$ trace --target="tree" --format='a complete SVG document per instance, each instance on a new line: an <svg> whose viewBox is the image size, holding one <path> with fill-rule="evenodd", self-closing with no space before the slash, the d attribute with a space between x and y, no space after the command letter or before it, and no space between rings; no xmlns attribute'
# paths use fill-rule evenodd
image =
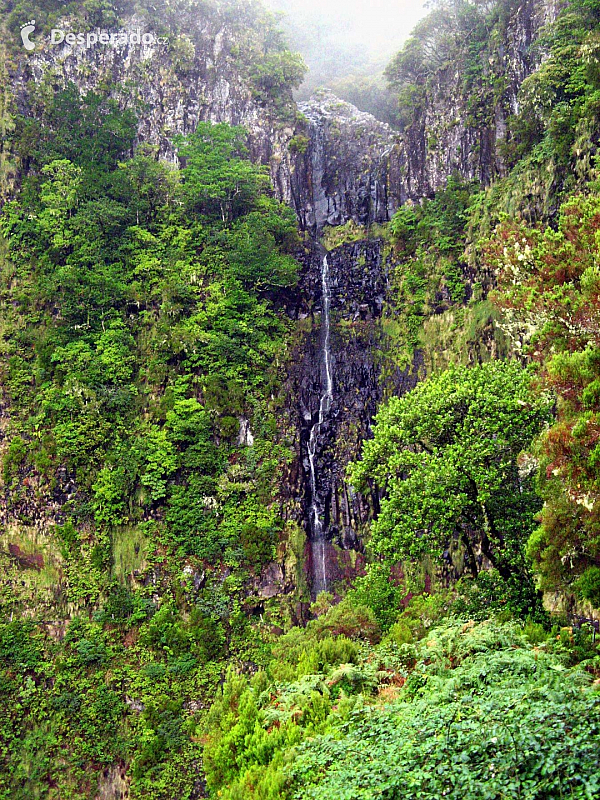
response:
<svg viewBox="0 0 600 800"><path fill-rule="evenodd" d="M251 76L256 97L264 102L271 100L285 100L291 96L291 90L299 88L307 71L306 65L299 54L285 49L267 54L251 68Z"/></svg>
<svg viewBox="0 0 600 800"><path fill-rule="evenodd" d="M600 506L598 499L600 484L600 275L598 267L600 255L600 196L574 197L561 207L556 229L530 228L521 223L506 222L498 227L484 249L485 262L498 274L498 289L493 298L503 311L503 326L514 346L540 364L540 384L557 396L557 416L555 424L545 433L539 445L540 466L539 487L544 503L540 525L531 538L527 549L541 577L543 589L563 589L600 566ZM589 576L578 587L587 585Z"/></svg>
<svg viewBox="0 0 600 800"><path fill-rule="evenodd" d="M133 158L123 163L119 163L119 171L113 174L115 188L131 211L135 210L137 224L144 222L151 224L160 218L160 213L172 204L177 195L180 178L179 171L172 165L164 161L158 160L150 146L142 145L137 150Z"/></svg>
<svg viewBox="0 0 600 800"><path fill-rule="evenodd" d="M117 101L105 92L89 92L82 97L76 84L70 83L64 90L54 95L46 110L45 123L40 142L40 154L44 160L60 157L67 158L77 165L85 168L89 179L97 181L96 189L102 189L102 183L108 170L113 169L122 158L124 153L131 149L136 134L137 122L135 115L131 110L120 111ZM94 188L88 187L89 192Z"/></svg>
<svg viewBox="0 0 600 800"><path fill-rule="evenodd" d="M263 197L258 210L242 217L233 227L228 237L228 259L232 276L246 287L258 291L263 289L293 286L297 281L298 264L292 257L281 252L283 245L288 252L298 241L295 216L292 210L283 206L273 199Z"/></svg>
<svg viewBox="0 0 600 800"><path fill-rule="evenodd" d="M365 442L362 460L349 466L351 481L359 489L365 489L373 481L384 493L380 514L373 526L373 548L390 561L420 557L428 553L439 558L454 539L463 544L467 564L475 577L481 568L484 556L506 579L513 571L524 569L523 548L533 525L533 516L540 506L534 490L534 478L519 469L519 455L532 441L550 415L550 403L546 397L535 399L530 394L530 374L516 363L492 362L481 366L454 368L428 379L405 396L392 398L377 414L373 440Z"/></svg>
<svg viewBox="0 0 600 800"><path fill-rule="evenodd" d="M184 192L189 210L212 216L220 216L223 224L229 223L242 214L251 210L258 197L269 188L269 178L265 171L243 158L247 151L244 142L246 134L242 128L224 124L200 123L195 133L178 141L178 154L183 163Z"/></svg>
<svg viewBox="0 0 600 800"><path fill-rule="evenodd" d="M50 239L54 247L59 248L63 247L66 241L65 232L68 219L70 219L77 204L78 194L82 180L82 170L67 159L60 159L51 162L42 169L42 173L47 179L41 186L40 197L43 207L39 214L39 223L42 230Z"/></svg>

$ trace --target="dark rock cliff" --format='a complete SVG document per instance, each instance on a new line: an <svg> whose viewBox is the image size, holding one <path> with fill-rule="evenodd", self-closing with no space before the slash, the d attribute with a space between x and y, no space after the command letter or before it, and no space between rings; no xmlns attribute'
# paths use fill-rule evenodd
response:
<svg viewBox="0 0 600 800"><path fill-rule="evenodd" d="M482 72L480 85L470 86L459 64L450 63L439 68L423 90L423 95L415 105L411 124L400 133L324 90L298 107L306 119L310 144L303 158L294 160L291 183L292 199L302 225L306 228L344 224L349 218L364 225L387 221L399 205L409 200L418 201L444 187L449 177L456 173L466 180L486 185L507 172L501 150L507 136L507 119L519 109L518 93L522 83L543 61L544 51L537 44L543 27L555 20L562 3L558 0L525 0L513 7L504 25L502 40L489 43L488 49L480 54L478 67Z"/></svg>
<svg viewBox="0 0 600 800"><path fill-rule="evenodd" d="M359 452L361 443L370 433L370 424L382 395L380 349L382 338L380 320L388 288L389 257L381 240L366 240L340 246L328 253L330 297L332 400L325 419L318 431L315 464L317 476L316 498L311 497L308 449L311 430L318 419L324 380L322 360L323 298L321 281L322 249L314 242L300 257L303 267L299 293L300 303L295 311L298 321L299 336L290 363L287 391L291 406L291 417L295 419L295 446L297 460L286 489L289 513L311 535L309 508L314 499L322 510L327 548L327 570L332 589L336 579L351 577L362 562L343 554L350 549L361 551L360 533L377 508L378 496L364 497L353 492L345 477L345 467Z"/></svg>
<svg viewBox="0 0 600 800"><path fill-rule="evenodd" d="M299 109L306 119L308 147L302 159L297 159L292 184L293 202L302 226L306 229L316 231L322 229L324 225L340 225L351 219L363 225L388 221L400 203L400 174L393 169L397 162L391 158L397 137L391 128L370 115L339 99L329 91L323 89L307 102L300 104Z"/></svg>

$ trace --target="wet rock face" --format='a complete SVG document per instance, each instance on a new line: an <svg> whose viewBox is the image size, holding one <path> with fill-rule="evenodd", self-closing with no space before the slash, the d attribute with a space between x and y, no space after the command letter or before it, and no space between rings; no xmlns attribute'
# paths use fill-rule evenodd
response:
<svg viewBox="0 0 600 800"><path fill-rule="evenodd" d="M331 309L330 313L333 396L330 409L319 431L316 451L317 497L328 539L344 549L361 549L359 529L370 519L377 504L377 497L363 497L353 492L345 478L345 467L359 454L362 440L369 436L370 424L382 395L379 364L377 356L381 343L380 318L388 286L388 259L384 257L382 241L374 240L343 245L327 254L330 273ZM323 379L321 329L322 314L321 267L323 252L316 244L301 257L304 266L299 292L303 299L297 315L304 320L305 332L297 346L290 369L289 395L297 409L297 437L296 446L299 468L296 474L297 520L306 526L310 502L308 448L310 432L319 415L319 399L322 393ZM337 574L332 558L328 547L328 569Z"/></svg>
<svg viewBox="0 0 600 800"><path fill-rule="evenodd" d="M518 93L523 80L537 68L543 55L534 45L542 28L556 18L561 0L525 0L512 11L507 24L504 43L493 54L487 67L486 82L496 76L502 92L483 84L466 88L464 74L453 65L441 69L427 87L420 109L412 125L400 133L325 90L318 91L309 101L298 105L306 120L307 151L293 160L290 184L291 199L303 229L317 233L325 224L340 225L351 219L363 225L388 221L399 206L408 200L417 202L443 188L450 177L457 174L465 180L487 185L506 172L499 145L506 139L508 117L518 111ZM472 101L475 96L479 104L477 112L473 112Z"/></svg>
<svg viewBox="0 0 600 800"><path fill-rule="evenodd" d="M371 436L371 423L384 394L402 394L414 387L422 368L419 353L410 368L391 367L386 355L387 341L381 322L389 292L389 277L393 266L392 255L382 240L364 240L343 245L327 253L329 272L331 368L333 379L333 396L325 421L320 425L316 446L316 503L322 515L325 543L317 549L314 545L310 510L312 502L309 445L311 431L318 420L324 381L322 325L323 302L322 273L323 248L313 241L297 256L303 267L300 283L288 311L298 322L299 338L291 357L286 392L288 399L288 418L295 433L296 458L285 479L285 506L288 516L303 526L308 538L305 556L305 571L310 585L316 572L322 574L324 561L328 590L335 590L337 582L351 582L364 568L362 539L367 524L379 510L379 495L375 489L365 495L354 492L346 477L346 466L360 456L363 441Z"/></svg>
<svg viewBox="0 0 600 800"><path fill-rule="evenodd" d="M380 316L388 287L388 259L383 256L383 244L380 238L345 244L327 253L330 270L331 311L335 319L340 316L349 320L372 319ZM296 257L302 266L299 283L294 292L293 302L289 304L290 316L301 319L321 312L322 296L321 261L325 251L314 240L308 242L306 249L297 253Z"/></svg>
<svg viewBox="0 0 600 800"><path fill-rule="evenodd" d="M392 175L393 160L391 156L397 136L390 127L335 96L329 90L322 90L308 101L299 105L300 112L306 117L309 145L302 159L297 159L293 185L293 201L302 226L308 230L320 230L325 224L340 225L351 219L363 225L388 221L398 206L399 198L391 187L397 184Z"/></svg>

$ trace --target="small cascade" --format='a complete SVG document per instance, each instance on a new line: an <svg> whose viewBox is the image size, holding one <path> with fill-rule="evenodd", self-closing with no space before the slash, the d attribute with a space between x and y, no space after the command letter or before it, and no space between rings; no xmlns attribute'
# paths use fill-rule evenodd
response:
<svg viewBox="0 0 600 800"><path fill-rule="evenodd" d="M311 503L309 511L309 521L311 533L312 581L312 592L315 597L322 591L327 591L328 587L326 560L326 552L327 544L325 519L318 498L316 460L319 435L330 410L333 397L333 379L330 340L330 307L331 301L328 260L326 253L322 260L321 272L322 284L321 360L320 365L322 393L320 397L318 419L311 428L307 447L310 472L310 483Z"/></svg>

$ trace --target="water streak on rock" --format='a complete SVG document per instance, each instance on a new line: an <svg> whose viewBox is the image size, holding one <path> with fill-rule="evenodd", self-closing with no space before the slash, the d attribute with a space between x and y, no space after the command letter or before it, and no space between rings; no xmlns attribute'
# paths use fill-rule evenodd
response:
<svg viewBox="0 0 600 800"><path fill-rule="evenodd" d="M330 410L333 397L333 377L330 340L330 310L331 298L329 278L329 267L327 255L323 255L321 273L322 285L322 306L321 337L322 341L321 358L321 384L322 392L320 397L318 418L311 429L308 444L308 455L310 470L311 505L309 511L311 534L311 552L313 565L312 590L315 596L322 591L326 591L328 587L326 561L326 527L322 509L318 501L316 459L319 434Z"/></svg>

